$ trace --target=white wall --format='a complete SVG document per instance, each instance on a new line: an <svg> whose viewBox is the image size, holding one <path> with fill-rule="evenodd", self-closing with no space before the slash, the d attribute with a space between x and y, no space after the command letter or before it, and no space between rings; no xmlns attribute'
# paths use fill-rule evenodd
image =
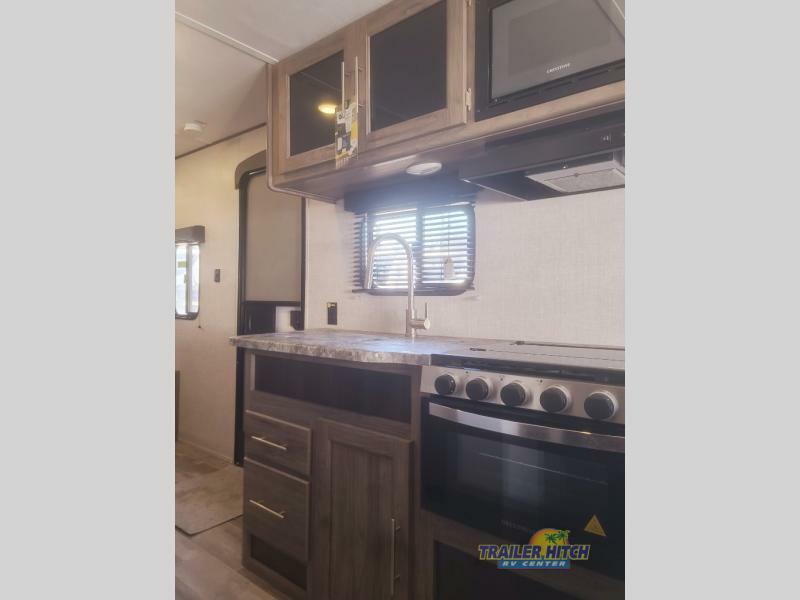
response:
<svg viewBox="0 0 800 600"><path fill-rule="evenodd" d="M229 459L233 455L235 398L235 350L227 340L236 333L238 249L238 191L234 187L234 170L242 160L265 148L266 130L261 128L176 160L175 186L176 228L203 224L206 229L206 242L201 246L200 267L200 310L197 320L175 320L176 367L181 373L180 439L197 444ZM221 283L213 282L213 272L221 268Z"/></svg>
<svg viewBox="0 0 800 600"><path fill-rule="evenodd" d="M618 345L624 345L624 188L567 197L527 202L508 200L501 195L482 190L476 204L476 289L456 297L417 297L417 307L420 312L427 299L432 325L429 335L438 335ZM311 200L308 207L307 324L309 328L326 327L326 301L338 301L338 329L403 332L406 297L383 297L352 293L353 215L344 211L340 203L333 205Z"/></svg>

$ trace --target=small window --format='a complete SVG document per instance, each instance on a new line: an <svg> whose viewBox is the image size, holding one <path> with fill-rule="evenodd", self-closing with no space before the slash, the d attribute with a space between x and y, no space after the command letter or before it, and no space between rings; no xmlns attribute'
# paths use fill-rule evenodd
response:
<svg viewBox="0 0 800 600"><path fill-rule="evenodd" d="M394 233L403 237L413 249L415 260L415 292L426 295L453 295L462 293L473 286L475 266L474 205L470 202L462 202L441 206L418 206L370 212L360 215L356 225L355 260L357 267L354 274L355 287L364 290L367 254L370 241L383 234ZM407 294L407 259L403 247L395 240L384 240L375 253L372 289L367 291L376 294Z"/></svg>
<svg viewBox="0 0 800 600"><path fill-rule="evenodd" d="M187 319L195 319L199 312L199 263L200 247L198 243L177 243L176 248L175 261L176 269L176 306L175 310L176 318Z"/></svg>

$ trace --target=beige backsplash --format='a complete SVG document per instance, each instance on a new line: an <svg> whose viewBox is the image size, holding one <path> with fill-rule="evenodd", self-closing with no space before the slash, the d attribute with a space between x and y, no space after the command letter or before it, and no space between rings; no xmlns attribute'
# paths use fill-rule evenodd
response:
<svg viewBox="0 0 800 600"><path fill-rule="evenodd" d="M455 297L418 297L416 302L419 312L428 301L433 335L624 345L624 188L554 199L527 202L507 200L504 196L486 190L479 194L476 209L476 289ZM307 328L327 327L326 301L338 301L338 329L344 329L403 333L406 297L383 297L352 293L353 215L343 210L341 203L333 205L311 200L308 207Z"/></svg>

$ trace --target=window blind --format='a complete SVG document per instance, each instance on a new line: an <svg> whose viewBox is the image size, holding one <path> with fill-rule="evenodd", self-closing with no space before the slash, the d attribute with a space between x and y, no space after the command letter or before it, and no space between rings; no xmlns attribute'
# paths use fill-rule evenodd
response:
<svg viewBox="0 0 800 600"><path fill-rule="evenodd" d="M474 204L470 202L464 201L445 205L426 205L366 212L356 216L355 235L354 286L358 289L364 289L367 252L370 242L379 236L388 233L398 234L409 243L414 252L415 266L416 291L421 293L446 295L459 293L472 287L475 265ZM396 240L385 240L377 247L375 257L372 293L405 293L407 289L407 259L403 247Z"/></svg>

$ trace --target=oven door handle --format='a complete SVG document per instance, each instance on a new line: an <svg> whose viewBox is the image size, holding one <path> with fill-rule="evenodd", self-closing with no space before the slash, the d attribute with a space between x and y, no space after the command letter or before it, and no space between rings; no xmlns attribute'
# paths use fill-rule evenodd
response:
<svg viewBox="0 0 800 600"><path fill-rule="evenodd" d="M624 453L624 437L620 436L557 428L496 418L457 409L431 402L428 411L430 415L462 425L511 436L562 445L620 453Z"/></svg>

